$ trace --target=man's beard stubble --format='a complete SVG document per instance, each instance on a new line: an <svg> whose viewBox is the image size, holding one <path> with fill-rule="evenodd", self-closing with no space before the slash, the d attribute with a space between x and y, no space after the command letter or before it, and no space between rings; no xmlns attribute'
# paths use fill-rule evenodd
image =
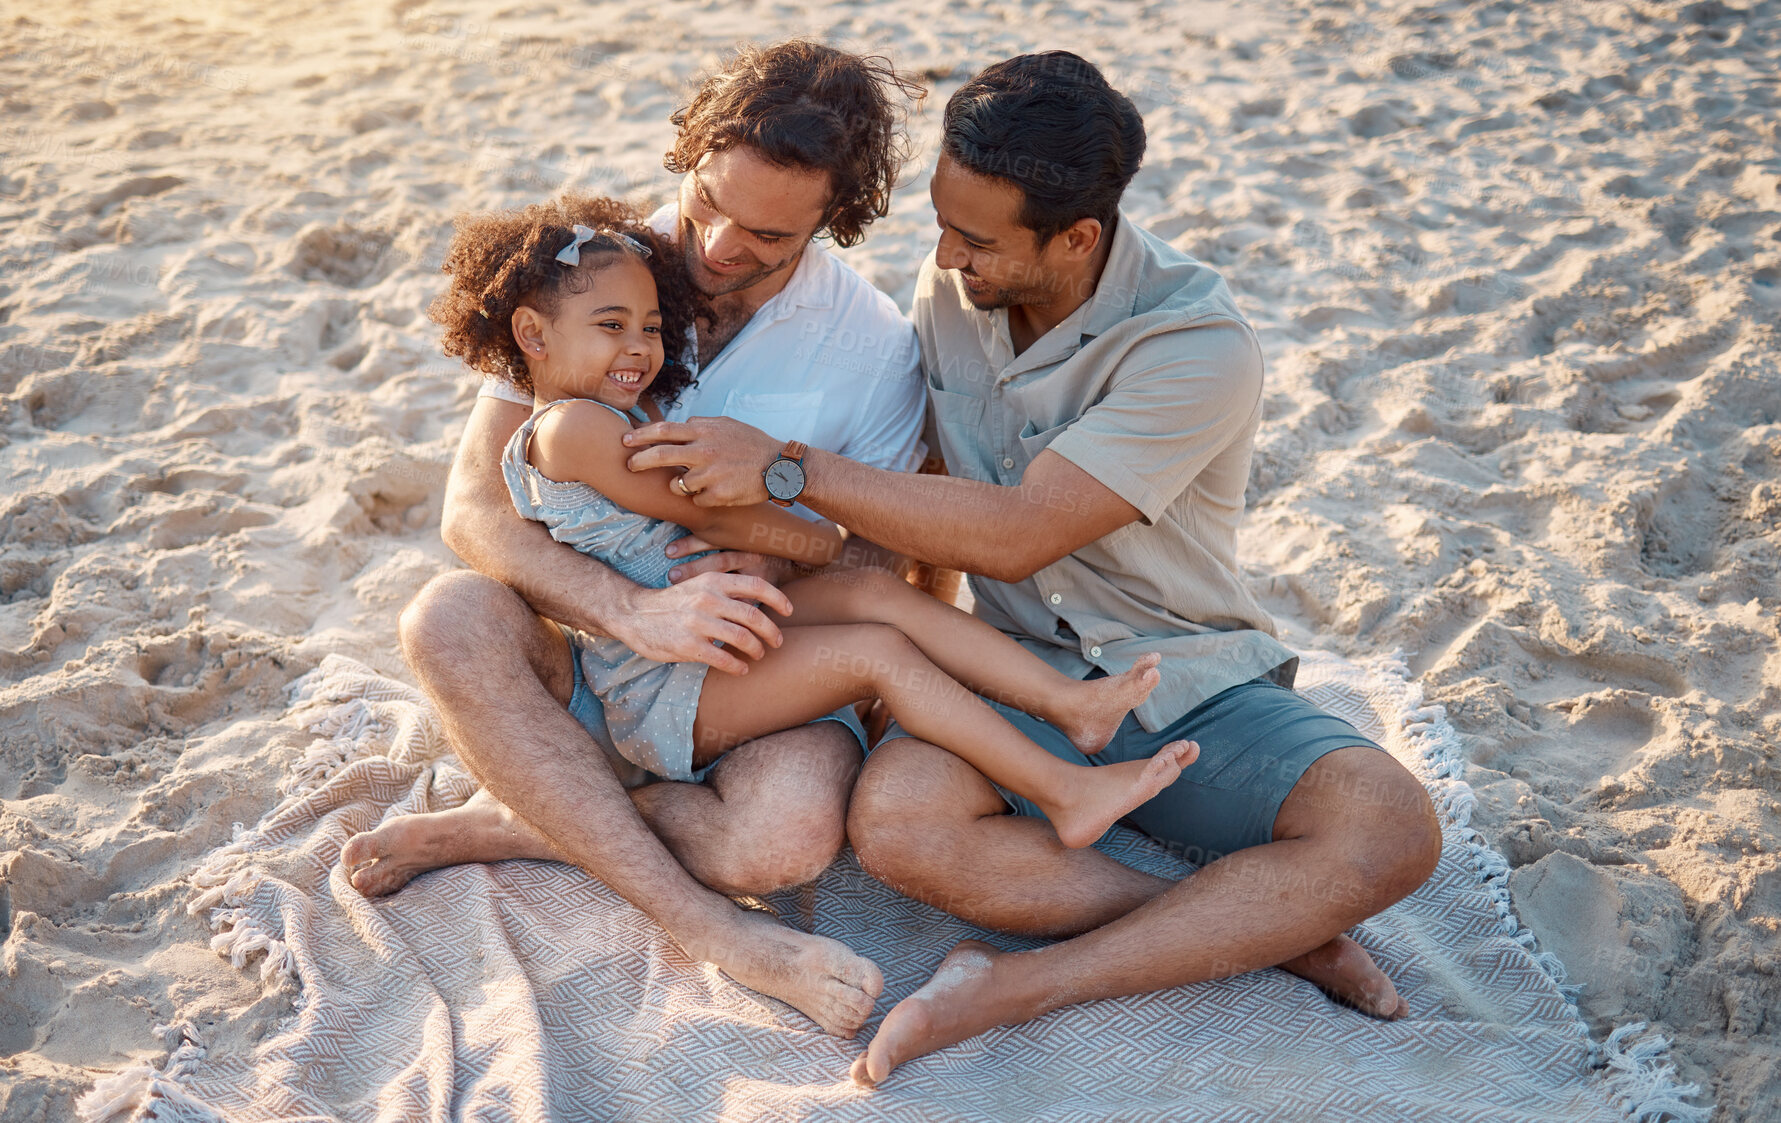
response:
<svg viewBox="0 0 1781 1123"><path fill-rule="evenodd" d="M680 241L687 269L696 286L706 298L716 298L746 289L782 270L796 267L802 256L802 250L780 264L771 266L757 262L756 267L736 274L714 274L706 268L696 235L689 223L682 222Z"/></svg>
<svg viewBox="0 0 1781 1123"><path fill-rule="evenodd" d="M1025 290L997 287L993 287L980 295L972 292L967 286L964 293L968 301L979 311L986 312L1013 307L1020 304L1033 303L1030 293ZM961 276L968 276L978 280L983 280L978 275L967 273L961 270Z"/></svg>

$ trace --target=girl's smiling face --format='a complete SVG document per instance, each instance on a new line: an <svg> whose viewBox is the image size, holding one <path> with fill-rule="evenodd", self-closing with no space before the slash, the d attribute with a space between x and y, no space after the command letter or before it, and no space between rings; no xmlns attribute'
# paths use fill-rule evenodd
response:
<svg viewBox="0 0 1781 1123"><path fill-rule="evenodd" d="M516 309L511 320L514 337L525 356L539 403L569 398L592 399L628 412L655 378L664 361L662 322L654 279L646 265L628 253L616 253L598 261L587 291L563 295L552 318L525 304Z"/></svg>

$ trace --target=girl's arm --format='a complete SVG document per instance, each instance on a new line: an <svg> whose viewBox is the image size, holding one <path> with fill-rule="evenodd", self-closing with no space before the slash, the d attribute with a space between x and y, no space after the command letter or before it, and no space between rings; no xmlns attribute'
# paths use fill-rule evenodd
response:
<svg viewBox="0 0 1781 1123"><path fill-rule="evenodd" d="M441 534L446 545L473 568L516 589L538 613L588 632L611 635L610 627L624 620L624 606L637 585L598 562L552 539L543 525L523 519L515 508L501 473L500 458L508 438L526 418L527 408L491 397L477 398L452 465L442 509Z"/></svg>
<svg viewBox="0 0 1781 1123"><path fill-rule="evenodd" d="M631 511L681 525L715 547L774 555L812 566L824 566L841 556L843 541L838 528L831 522L812 523L770 503L736 507L701 507L669 486L677 473L668 468L633 472L626 465L631 452L620 440L630 424L609 409L589 401L573 401L550 411L535 428L530 449L530 462L549 479L584 482Z"/></svg>

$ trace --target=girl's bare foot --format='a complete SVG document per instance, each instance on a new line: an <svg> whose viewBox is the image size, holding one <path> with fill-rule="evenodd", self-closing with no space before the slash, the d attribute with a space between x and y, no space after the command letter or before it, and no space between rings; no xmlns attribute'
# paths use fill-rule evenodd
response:
<svg viewBox="0 0 1781 1123"><path fill-rule="evenodd" d="M1083 681L1056 702L1049 720L1068 737L1078 750L1089 755L1097 753L1110 742L1128 713L1144 701L1160 681L1160 654L1150 653L1140 657L1130 670L1121 674Z"/></svg>
<svg viewBox="0 0 1781 1123"><path fill-rule="evenodd" d="M1073 848L1087 847L1097 842L1114 823L1173 783L1185 766L1197 758L1199 749L1196 742L1178 741L1167 744L1150 759L1082 768L1074 780L1066 802L1050 805L1036 799L1064 845Z"/></svg>

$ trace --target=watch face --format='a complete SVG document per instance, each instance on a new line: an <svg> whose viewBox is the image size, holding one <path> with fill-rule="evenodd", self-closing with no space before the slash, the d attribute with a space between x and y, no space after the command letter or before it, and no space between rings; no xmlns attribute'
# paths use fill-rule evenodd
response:
<svg viewBox="0 0 1781 1123"><path fill-rule="evenodd" d="M789 500L796 498L804 488L805 476L801 465L794 461L786 459L779 459L772 463L765 473L765 483L770 496L776 499Z"/></svg>

